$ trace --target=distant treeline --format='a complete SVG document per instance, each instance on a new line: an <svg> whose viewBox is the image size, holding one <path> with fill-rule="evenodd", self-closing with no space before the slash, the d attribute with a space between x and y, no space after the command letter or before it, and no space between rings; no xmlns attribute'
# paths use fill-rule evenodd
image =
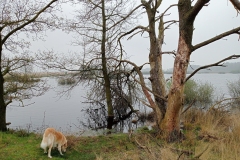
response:
<svg viewBox="0 0 240 160"><path fill-rule="evenodd" d="M211 67L207 69L203 69L197 72L200 73L217 73L221 74L228 73L240 73L240 62L235 62L237 63L224 63L223 66L217 66ZM188 73L190 73L195 72L193 71L197 69L202 66L198 65L189 65L187 72ZM171 74L173 72L173 68L169 68L171 69L164 70L164 73L169 74ZM142 72L145 74L149 74L150 69L148 68L144 69L142 69Z"/></svg>

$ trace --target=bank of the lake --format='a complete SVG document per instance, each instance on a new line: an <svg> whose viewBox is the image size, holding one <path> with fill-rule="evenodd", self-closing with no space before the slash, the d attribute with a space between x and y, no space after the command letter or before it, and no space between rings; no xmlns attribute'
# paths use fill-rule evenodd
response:
<svg viewBox="0 0 240 160"><path fill-rule="evenodd" d="M198 110L192 110L184 114L186 117L186 126L183 131L185 137L175 142L169 143L160 137L156 137L156 130L148 130L146 127L137 129L132 134L126 133L96 136L78 136L66 135L68 142L68 148L64 156L60 156L59 152L55 148L52 152L53 159L60 160L60 159L79 160L134 160L161 159L166 160L187 159L191 160L208 159L216 160L221 159L238 159L240 156L239 147L240 149L240 140L239 136L240 126L240 114L236 112L233 114L227 114L219 110L214 110L207 112L202 112ZM4 133L0 131L0 159L5 160L9 160L22 159L26 160L43 159L48 159L47 156L40 147L42 135L40 134L29 133L23 130L15 131L11 130Z"/></svg>

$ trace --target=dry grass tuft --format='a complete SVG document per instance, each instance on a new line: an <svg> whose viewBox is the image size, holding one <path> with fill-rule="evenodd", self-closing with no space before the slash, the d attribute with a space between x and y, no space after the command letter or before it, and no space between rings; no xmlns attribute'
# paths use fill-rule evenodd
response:
<svg viewBox="0 0 240 160"><path fill-rule="evenodd" d="M219 109L212 108L206 111L202 110L194 109L189 110L184 116L184 133L187 139L180 144L180 147L191 148L193 149L196 155L202 151L200 150L204 150L204 147L208 146L208 147L201 156L201 159L238 159L240 156L240 135L239 137L240 131L240 113L238 112L232 113L228 111Z"/></svg>
<svg viewBox="0 0 240 160"><path fill-rule="evenodd" d="M80 137L72 136L67 136L66 139L67 137L67 142L69 150L70 149L74 149L74 147L80 143L81 138Z"/></svg>

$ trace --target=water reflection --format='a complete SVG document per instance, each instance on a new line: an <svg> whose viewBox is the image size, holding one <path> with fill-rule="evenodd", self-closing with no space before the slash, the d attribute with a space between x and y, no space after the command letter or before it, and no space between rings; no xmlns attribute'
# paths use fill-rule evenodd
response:
<svg viewBox="0 0 240 160"><path fill-rule="evenodd" d="M65 94L60 97L58 93L69 88L65 86L58 86L58 78L46 78L48 81L48 83L51 87L51 89L43 95L39 97L36 97L30 100L24 100L25 107L18 107L23 105L18 102L12 103L7 109L7 121L12 123L9 127L14 129L19 128L25 129L30 128L41 132L41 128L47 126L54 127L60 130L68 132L78 132L84 130L83 125L80 123L87 120L88 116L83 110L85 110L88 104L84 103L88 88L81 85L79 85L71 90L70 94ZM216 89L216 93L228 95L227 83L238 80L240 75L236 74L198 74L193 77L194 80L199 80L202 82L207 82L212 84ZM127 128L137 127L130 120L126 120L125 124L121 123L119 130L125 132L129 129ZM145 108L140 104L135 108L147 113L148 113L149 109ZM172 75L165 75L165 78L168 78Z"/></svg>

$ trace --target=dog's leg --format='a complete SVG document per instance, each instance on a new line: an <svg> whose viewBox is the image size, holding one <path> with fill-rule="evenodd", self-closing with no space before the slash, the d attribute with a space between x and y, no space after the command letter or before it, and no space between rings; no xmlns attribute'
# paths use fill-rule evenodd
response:
<svg viewBox="0 0 240 160"><path fill-rule="evenodd" d="M47 153L47 148L48 147L44 148L44 153Z"/></svg>
<svg viewBox="0 0 240 160"><path fill-rule="evenodd" d="M51 158L52 158L51 154L51 150L53 146L53 142L52 144L50 144L48 152L48 157Z"/></svg>
<svg viewBox="0 0 240 160"><path fill-rule="evenodd" d="M43 139L40 145L41 148L44 149L44 153L47 153L47 143L43 140L45 139Z"/></svg>
<svg viewBox="0 0 240 160"><path fill-rule="evenodd" d="M63 155L62 151L61 150L61 145L58 145L58 150L61 156L62 155Z"/></svg>

